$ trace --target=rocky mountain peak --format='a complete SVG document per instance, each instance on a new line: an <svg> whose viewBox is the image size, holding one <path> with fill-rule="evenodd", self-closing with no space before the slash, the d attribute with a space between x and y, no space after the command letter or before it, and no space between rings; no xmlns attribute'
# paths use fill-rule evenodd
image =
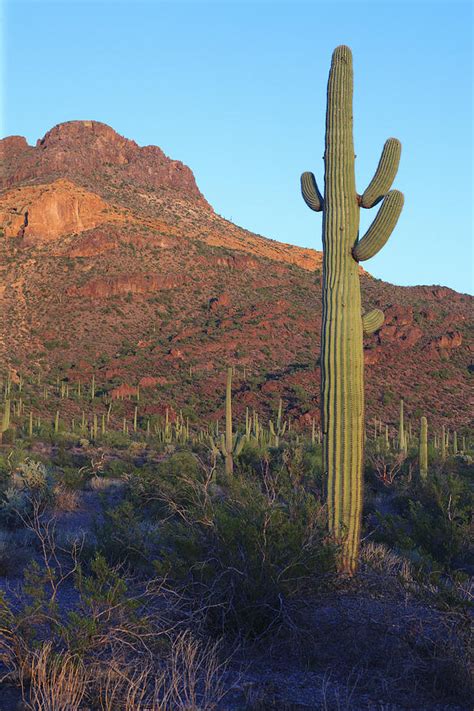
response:
<svg viewBox="0 0 474 711"><path fill-rule="evenodd" d="M136 189L144 188L150 191L170 191L170 196L198 203L202 206L209 207L197 186L192 171L180 161L169 159L159 147L153 145L141 147L134 141L123 137L108 125L94 120L76 120L57 124L38 140L35 147L30 147L22 136L14 136L3 139L0 143L0 190L26 183L45 183L59 178L67 178L80 183L84 186L103 195L111 187L118 187L128 183Z"/></svg>

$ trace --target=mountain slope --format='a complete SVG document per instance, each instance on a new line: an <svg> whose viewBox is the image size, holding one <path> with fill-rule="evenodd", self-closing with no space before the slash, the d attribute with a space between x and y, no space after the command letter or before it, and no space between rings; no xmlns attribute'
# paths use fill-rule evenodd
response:
<svg viewBox="0 0 474 711"><path fill-rule="evenodd" d="M156 146L141 147L96 121L75 121L55 126L32 148L18 135L0 141L0 223L3 233L0 245L2 328L0 335L0 357L18 371L33 373L39 370L74 381L87 379L94 371L98 385L106 392L131 392L140 382L144 412L161 412L167 406L208 414L218 411L223 398L222 371L229 362L237 366L236 412L242 413L246 405L268 411L282 395L287 411L298 417L318 416L321 252L278 243L243 230L217 215L202 196L188 167L170 159ZM473 299L443 287L396 287L361 273L364 308L381 307L387 313L383 329L366 340L367 417L395 423L399 398L404 396L408 413L416 417L426 412L433 423L464 428L469 423L466 404L472 348L468 324Z"/></svg>

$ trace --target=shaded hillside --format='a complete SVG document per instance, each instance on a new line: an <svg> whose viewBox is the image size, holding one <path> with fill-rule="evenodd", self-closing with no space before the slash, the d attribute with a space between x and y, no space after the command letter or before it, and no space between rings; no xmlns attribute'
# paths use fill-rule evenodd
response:
<svg viewBox="0 0 474 711"><path fill-rule="evenodd" d="M0 213L3 236L0 242L2 329L0 337L0 358L20 373L49 372L51 379L87 380L93 372L102 391L131 392L140 384L143 404L151 413L167 406L208 414L216 412L223 399L223 367L234 363L237 373L236 411L241 413L247 406L269 411L281 395L287 411L297 417L318 414L321 253L274 242L244 230L216 215L201 194L188 167L167 158L157 146L139 147L99 122L77 121L56 126L32 148L19 136L0 141L2 159ZM395 422L399 397L405 397L408 413L416 417L425 412L434 423L458 427L468 426L467 398L472 352L469 323L473 299L444 287L397 287L362 274L363 306L383 308L387 316L382 330L366 339L366 374L367 416Z"/></svg>

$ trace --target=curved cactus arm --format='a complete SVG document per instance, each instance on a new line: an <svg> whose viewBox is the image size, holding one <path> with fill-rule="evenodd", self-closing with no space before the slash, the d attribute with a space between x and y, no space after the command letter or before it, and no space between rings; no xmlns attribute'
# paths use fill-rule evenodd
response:
<svg viewBox="0 0 474 711"><path fill-rule="evenodd" d="M234 446L234 453L235 457L238 457L241 453L244 446L247 440L247 436L245 435L241 435L243 436L237 438L235 443Z"/></svg>
<svg viewBox="0 0 474 711"><path fill-rule="evenodd" d="M403 207L404 197L402 193L396 190L392 190L386 195L383 201L382 205L373 222L365 234L355 245L352 250L353 257L358 262L369 259L379 252L381 248L385 245L397 222Z"/></svg>
<svg viewBox="0 0 474 711"><path fill-rule="evenodd" d="M369 335L380 329L384 322L384 313L379 309L375 309L363 315L362 320L363 330L364 334Z"/></svg>
<svg viewBox="0 0 474 711"><path fill-rule="evenodd" d="M224 434L221 434L220 447L222 455L224 458L228 456L229 452L226 445L226 439Z"/></svg>
<svg viewBox="0 0 474 711"><path fill-rule="evenodd" d="M310 172L304 172L301 177L301 189L303 197L308 207L317 212L322 211L323 207L323 198L318 188L314 174Z"/></svg>
<svg viewBox="0 0 474 711"><path fill-rule="evenodd" d="M360 206L366 208L370 208L379 203L388 192L396 175L398 169L401 153L401 143L395 138L389 138L384 145L380 160L373 178L361 197Z"/></svg>
<svg viewBox="0 0 474 711"><path fill-rule="evenodd" d="M211 452L214 456L218 456L222 453L219 447L215 442L211 434L208 437L208 442Z"/></svg>

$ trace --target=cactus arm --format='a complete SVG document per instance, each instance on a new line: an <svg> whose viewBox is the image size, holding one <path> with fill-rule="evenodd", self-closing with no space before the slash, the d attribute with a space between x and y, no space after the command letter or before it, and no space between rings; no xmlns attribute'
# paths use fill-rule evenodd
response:
<svg viewBox="0 0 474 711"><path fill-rule="evenodd" d="M303 197L308 207L317 212L322 211L323 207L323 199L317 185L315 177L312 172L304 172L301 177L301 189Z"/></svg>
<svg viewBox="0 0 474 711"><path fill-rule="evenodd" d="M221 453L224 458L227 457L228 453L227 447L226 446L226 442L225 435L223 434L221 434L220 445Z"/></svg>
<svg viewBox="0 0 474 711"><path fill-rule="evenodd" d="M246 435L241 436L243 437L238 438L235 444L234 449L234 453L237 458L241 453L243 448L243 447L247 440L247 439Z"/></svg>
<svg viewBox="0 0 474 711"><path fill-rule="evenodd" d="M363 330L364 334L369 335L380 329L384 322L384 312L378 309L375 309L363 315L362 320Z"/></svg>
<svg viewBox="0 0 474 711"><path fill-rule="evenodd" d="M384 145L380 160L373 178L364 192L361 198L360 203L361 207L370 208L380 202L390 189L397 172L399 164L401 152L401 145L397 138L389 138Z"/></svg>
<svg viewBox="0 0 474 711"><path fill-rule="evenodd" d="M393 190L386 195L383 201L382 205L373 222L363 237L354 246L352 252L354 259L358 262L369 259L379 252L386 243L396 224L400 215L403 206L404 200L403 194L397 190Z"/></svg>

